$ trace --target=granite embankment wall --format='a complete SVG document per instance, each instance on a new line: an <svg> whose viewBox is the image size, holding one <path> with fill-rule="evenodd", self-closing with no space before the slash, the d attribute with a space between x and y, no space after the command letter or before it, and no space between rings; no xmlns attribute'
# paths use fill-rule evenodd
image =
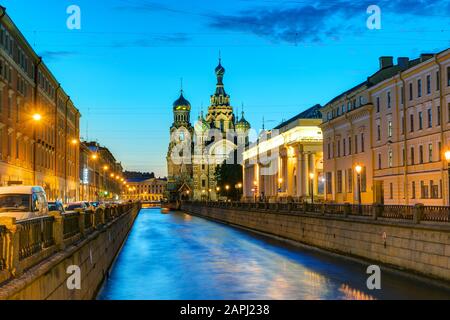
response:
<svg viewBox="0 0 450 320"><path fill-rule="evenodd" d="M0 299L41 300L51 299L64 300L74 299L78 300L95 298L113 262L129 232L140 209L140 204L134 203L92 212L76 212L68 214L57 214L50 218L46 218L48 225L41 223L41 228L36 233L34 225L38 228L39 223L23 224L7 223L1 221L8 231L4 239L4 246L7 250L7 257L4 268L1 272L3 277L3 283L0 277ZM70 266L78 266L80 271L81 287L73 289L67 283L73 283L73 271ZM36 247L36 243L31 240L41 237L40 249L30 254L29 250ZM38 236L39 231L44 235Z"/></svg>
<svg viewBox="0 0 450 320"><path fill-rule="evenodd" d="M425 222L403 221L392 219L374 218L370 216L344 216L315 213L281 212L240 208L210 206L199 203L183 203L181 209L187 213L242 227L291 240L304 244L347 256L354 257L388 266L444 281L450 284L450 224L446 222Z"/></svg>

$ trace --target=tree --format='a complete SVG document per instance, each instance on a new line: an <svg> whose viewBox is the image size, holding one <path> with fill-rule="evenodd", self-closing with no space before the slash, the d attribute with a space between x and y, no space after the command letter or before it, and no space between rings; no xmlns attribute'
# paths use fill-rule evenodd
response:
<svg viewBox="0 0 450 320"><path fill-rule="evenodd" d="M243 177L242 172L242 165L238 164L227 164L225 160L222 164L216 167L215 176L216 181L217 185L220 189L218 193L221 196L226 196L235 200L241 199L242 191L242 181ZM227 191L226 186L230 187Z"/></svg>

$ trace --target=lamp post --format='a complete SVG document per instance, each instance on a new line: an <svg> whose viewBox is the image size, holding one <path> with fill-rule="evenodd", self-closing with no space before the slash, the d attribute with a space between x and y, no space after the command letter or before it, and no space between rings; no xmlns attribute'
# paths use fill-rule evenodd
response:
<svg viewBox="0 0 450 320"><path fill-rule="evenodd" d="M278 179L278 187L277 194L279 197L279 193L283 192L282 191L282 187L283 179L284 178L280 177Z"/></svg>
<svg viewBox="0 0 450 320"><path fill-rule="evenodd" d="M258 184L259 183L256 180L253 182L254 188L252 189L254 193L254 201L256 204L257 200Z"/></svg>
<svg viewBox="0 0 450 320"><path fill-rule="evenodd" d="M229 192L230 186L228 185L225 186L226 191L227 201L228 203L229 197Z"/></svg>
<svg viewBox="0 0 450 320"><path fill-rule="evenodd" d="M447 150L444 155L448 165L448 202L449 200L448 206L450 206L450 150Z"/></svg>
<svg viewBox="0 0 450 320"><path fill-rule="evenodd" d="M243 186L242 183L238 183L236 186L237 195L236 200L238 200L240 198L242 186Z"/></svg>
<svg viewBox="0 0 450 320"><path fill-rule="evenodd" d="M313 205L314 201L314 179L315 175L314 173L310 173L309 175L310 179L310 188L311 202Z"/></svg>
<svg viewBox="0 0 450 320"><path fill-rule="evenodd" d="M355 168L355 170L357 174L357 184L358 202L358 212L360 215L362 210L361 203L361 178L362 166L360 165L356 165Z"/></svg>

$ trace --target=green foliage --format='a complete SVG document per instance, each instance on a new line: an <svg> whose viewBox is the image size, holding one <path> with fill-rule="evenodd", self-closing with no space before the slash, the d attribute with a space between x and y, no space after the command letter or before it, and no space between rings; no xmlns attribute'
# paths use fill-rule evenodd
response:
<svg viewBox="0 0 450 320"><path fill-rule="evenodd" d="M243 170L242 165L236 164L228 164L224 162L216 167L215 176L216 181L217 185L220 189L219 193L221 197L222 196L226 196L232 199L237 200L241 197L242 193L242 187L239 189L238 184L242 185L243 175ZM229 190L225 190L227 185L229 186Z"/></svg>

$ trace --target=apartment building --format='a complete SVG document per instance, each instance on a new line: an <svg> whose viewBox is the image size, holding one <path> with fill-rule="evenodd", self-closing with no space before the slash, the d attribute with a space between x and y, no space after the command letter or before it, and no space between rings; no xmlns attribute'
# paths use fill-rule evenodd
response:
<svg viewBox="0 0 450 320"><path fill-rule="evenodd" d="M324 167L326 182L326 199L331 202L342 203L346 202L358 203L360 193L362 203L411 204L422 203L428 205L449 205L447 162L442 154L450 148L450 48L437 54L422 54L419 58L411 60L405 57L399 57L395 65L393 57L381 57L379 70L362 83L333 99L322 108L323 118L322 128L324 135ZM354 169L358 167L363 168L359 174Z"/></svg>
<svg viewBox="0 0 450 320"><path fill-rule="evenodd" d="M45 190L49 199L63 199L68 200L77 198L78 184L79 177L77 168L79 127L80 114L67 94L41 58L34 51L20 31L8 15L4 7L0 7L0 184L4 186L9 185L41 185Z"/></svg>

